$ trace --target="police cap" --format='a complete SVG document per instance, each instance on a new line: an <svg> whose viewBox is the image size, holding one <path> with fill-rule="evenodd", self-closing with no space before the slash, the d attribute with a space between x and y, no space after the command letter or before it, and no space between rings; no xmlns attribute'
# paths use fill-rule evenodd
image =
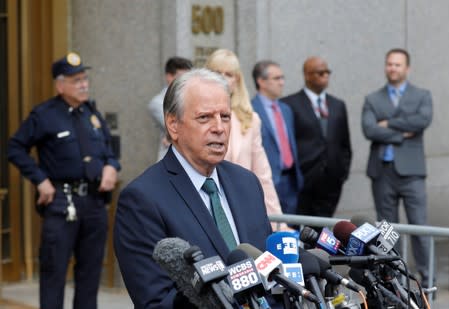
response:
<svg viewBox="0 0 449 309"><path fill-rule="evenodd" d="M82 64L80 56L72 51L62 58L56 61L52 65L52 73L53 79L60 75L68 76L73 75L91 68Z"/></svg>

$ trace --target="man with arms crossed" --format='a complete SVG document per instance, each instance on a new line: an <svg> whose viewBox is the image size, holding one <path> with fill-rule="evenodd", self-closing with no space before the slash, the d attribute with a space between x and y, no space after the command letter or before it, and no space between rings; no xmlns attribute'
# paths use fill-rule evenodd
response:
<svg viewBox="0 0 449 309"><path fill-rule="evenodd" d="M368 161L367 174L372 180L372 190L378 221L385 219L390 222L399 222L399 202L402 198L409 224L425 225L427 221L427 214L425 181L426 171L423 139L424 131L430 124L432 119L432 100L430 92L416 87L407 80L409 71L410 59L408 52L402 49L392 49L386 54L385 63L385 72L388 84L366 97L362 113L362 127L365 137L372 142ZM423 287L428 285L429 246L428 237L420 236L412 236L412 247L417 269L421 276Z"/></svg>

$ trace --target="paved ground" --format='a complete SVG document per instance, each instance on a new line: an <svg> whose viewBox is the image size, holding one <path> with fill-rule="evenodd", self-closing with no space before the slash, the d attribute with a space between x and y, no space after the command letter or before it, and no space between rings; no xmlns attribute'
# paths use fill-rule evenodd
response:
<svg viewBox="0 0 449 309"><path fill-rule="evenodd" d="M0 309L36 309L39 307L38 296L39 291L38 282L23 282L15 284L8 284L3 286L2 291L2 297L3 299L0 303ZM133 308L132 303L125 289L111 289L101 288L98 299L98 309L122 309ZM73 288L69 283L66 288L64 308L72 308L71 302L73 295Z"/></svg>

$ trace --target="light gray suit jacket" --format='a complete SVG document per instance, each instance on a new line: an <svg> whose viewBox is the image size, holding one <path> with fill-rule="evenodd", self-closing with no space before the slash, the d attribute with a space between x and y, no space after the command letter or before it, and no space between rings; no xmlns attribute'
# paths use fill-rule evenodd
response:
<svg viewBox="0 0 449 309"><path fill-rule="evenodd" d="M402 176L426 176L426 170L423 137L424 130L430 125L432 118L432 100L430 92L427 90L418 88L413 85L408 83L396 109L389 97L387 85L366 97L362 113L362 127L365 137L372 142L371 145L367 169L367 175L371 178L375 178L379 176L379 172L381 168L383 152L387 144L393 144L394 148L394 165L398 174ZM380 127L377 123L383 120L388 120L388 128ZM403 132L412 132L414 135L410 138L403 138Z"/></svg>

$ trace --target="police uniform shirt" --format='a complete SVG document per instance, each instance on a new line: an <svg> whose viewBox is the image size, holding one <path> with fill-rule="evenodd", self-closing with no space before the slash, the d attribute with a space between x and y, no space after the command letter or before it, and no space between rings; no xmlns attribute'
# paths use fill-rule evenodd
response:
<svg viewBox="0 0 449 309"><path fill-rule="evenodd" d="M67 104L59 95L34 108L27 119L23 123L15 135L10 139L8 147L8 159L18 166L24 176L31 180L36 185L46 179L66 181L84 179L83 159L81 153L76 131L73 125L74 109ZM81 105L83 122L90 126L89 134L93 147L92 157L100 159L106 165L110 165L120 171L120 165L112 151L110 144L110 134L102 117L89 102ZM30 150L34 145L38 149L39 165L29 155Z"/></svg>

